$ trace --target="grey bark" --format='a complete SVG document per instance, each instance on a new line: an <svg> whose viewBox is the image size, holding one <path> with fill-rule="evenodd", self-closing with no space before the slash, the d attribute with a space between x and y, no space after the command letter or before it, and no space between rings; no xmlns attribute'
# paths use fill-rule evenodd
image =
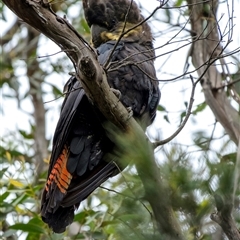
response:
<svg viewBox="0 0 240 240"><path fill-rule="evenodd" d="M216 118L221 124L230 137L233 142L238 146L238 140L240 137L240 115L231 104L224 89L224 85L221 73L217 69L217 67L213 65L218 59L222 63L222 67L226 68L223 57L223 51L228 43L224 46L222 46L222 37L219 32L219 26L216 17L218 4L217 0L212 1L208 3L196 4L199 2L195 0L193 1L188 1L189 5L191 24L192 36L193 40L197 38L201 38L201 40L195 41L193 43L190 55L192 58L192 62L197 70L198 75L201 79L202 88L204 93L206 102L211 109ZM232 29L228 30L232 32ZM230 44L231 39L229 41Z"/></svg>
<svg viewBox="0 0 240 240"><path fill-rule="evenodd" d="M87 95L105 116L105 117L119 128L129 133L137 134L137 136L145 139L146 137L143 131L133 118L129 118L129 113L110 89L107 82L106 75L101 66L99 64L95 52L72 27L66 20L59 17L49 9L48 3L40 0L2 0L15 14L21 18L28 24L32 26L52 40L65 52L73 63L76 70L76 76L81 82ZM158 169L152 153L148 160L148 168L143 170L141 164L136 163L137 170L145 188L146 194L153 210L158 227L161 233L167 237L164 239L179 240L184 239L181 232L180 227L173 213L166 190L160 180Z"/></svg>
<svg viewBox="0 0 240 240"><path fill-rule="evenodd" d="M228 29L229 33L229 40L223 47L222 37L216 17L218 5L218 0L215 0L199 4L198 0L188 0L190 15L192 35L193 40L199 38L198 42L194 40L190 54L194 66L197 70L198 75L200 79L206 102L211 109L216 118L221 124L231 139L237 146L240 139L240 116L236 109L232 105L224 89L224 85L221 73L219 72L214 64L218 60L222 65L222 69L227 68L224 58L224 50L231 41L231 28ZM219 202L220 197L215 197L217 208L217 212L211 215L211 219L219 224L222 228L227 237L231 240L240 240L240 234L232 217L232 211L233 207L232 203L221 201L220 205ZM239 185L239 171L235 171L235 185ZM233 192L232 202L235 197ZM236 169L239 164L237 160ZM231 19L229 15L229 22Z"/></svg>

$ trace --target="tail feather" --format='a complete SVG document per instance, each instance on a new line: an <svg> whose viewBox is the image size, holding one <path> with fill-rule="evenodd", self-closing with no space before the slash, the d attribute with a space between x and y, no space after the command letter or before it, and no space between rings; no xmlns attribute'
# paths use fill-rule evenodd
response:
<svg viewBox="0 0 240 240"><path fill-rule="evenodd" d="M49 225L50 228L56 233L62 233L66 230L66 226L70 225L73 221L74 217L74 206L69 207L65 208L60 206L56 211L57 212L51 213L47 212L46 214L42 215L42 220Z"/></svg>
<svg viewBox="0 0 240 240"><path fill-rule="evenodd" d="M57 191L54 194L54 198L47 199L42 206L41 213L43 221L48 224L51 229L56 233L61 233L65 231L67 226L73 222L74 216L74 210L79 206L80 202L87 198L91 193L110 177L117 175L118 171L114 163L108 163L104 162L104 164L99 165L95 170L81 182L80 183L78 177L72 179L72 180L66 195L65 195L60 203L60 206L56 206L56 201L55 203ZM46 190L42 196L46 198Z"/></svg>
<svg viewBox="0 0 240 240"><path fill-rule="evenodd" d="M104 166L100 166L87 177L81 182L79 182L77 178L73 180L71 184L72 184L66 196L64 197L61 205L67 207L68 207L76 203L76 202L80 202L87 198L92 192L108 179L118 173L118 171L114 163L110 162L112 163L107 163L107 165L103 167Z"/></svg>

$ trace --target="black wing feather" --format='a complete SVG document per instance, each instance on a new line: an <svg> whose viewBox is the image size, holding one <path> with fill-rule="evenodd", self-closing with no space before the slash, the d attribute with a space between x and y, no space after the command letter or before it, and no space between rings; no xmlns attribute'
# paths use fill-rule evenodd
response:
<svg viewBox="0 0 240 240"><path fill-rule="evenodd" d="M67 92L62 108L60 116L53 139L53 149L51 157L47 183L42 198L42 207L41 212L43 220L57 233L65 231L65 227L73 221L74 211L85 198L89 196L92 192L110 177L119 172L114 163L105 161L104 156L113 150L113 143L107 137L102 124L105 120L101 113L93 106L87 98L80 82L73 76L67 84ZM156 77L152 59L154 55L152 51L132 42L121 41L112 56L110 68L107 74L108 80L110 87L117 89L121 92L121 102L127 107L131 107L135 118L141 119L146 115L149 120L148 125L154 119L158 102L160 97L160 93L158 89L158 82L152 80ZM115 41L111 41L101 45L98 49L100 64L104 65L115 45ZM117 69L113 69L119 66L126 59L130 64L124 65Z"/></svg>

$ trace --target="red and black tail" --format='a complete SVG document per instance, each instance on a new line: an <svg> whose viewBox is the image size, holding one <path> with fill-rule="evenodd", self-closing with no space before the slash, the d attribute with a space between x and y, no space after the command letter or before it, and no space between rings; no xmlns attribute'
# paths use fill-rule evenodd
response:
<svg viewBox="0 0 240 240"><path fill-rule="evenodd" d="M72 180L68 190L64 194L62 191L62 184L60 183L65 176L61 175L55 185L52 181L53 186L50 190L49 183L49 179L44 191L43 196L43 203L41 213L43 221L47 223L52 230L56 233L61 233L65 231L67 226L73 222L74 216L74 212L79 206L80 202L84 200L87 197L97 188L109 178L117 173L115 163L105 163L98 166L90 175L85 178L81 178L77 177ZM54 191L51 194L50 191Z"/></svg>
<svg viewBox="0 0 240 240"><path fill-rule="evenodd" d="M68 84L67 94L63 104L59 120L55 132L53 142L53 148L50 163L47 181L42 197L41 214L43 221L47 223L54 232L59 233L65 231L66 226L72 222L74 217L74 210L77 209L81 201L88 197L93 191L109 178L117 173L115 165L104 160L105 153L109 152L113 147L112 142L108 139L102 126L102 121L103 117L94 108L88 100L79 82L75 78L71 78Z"/></svg>

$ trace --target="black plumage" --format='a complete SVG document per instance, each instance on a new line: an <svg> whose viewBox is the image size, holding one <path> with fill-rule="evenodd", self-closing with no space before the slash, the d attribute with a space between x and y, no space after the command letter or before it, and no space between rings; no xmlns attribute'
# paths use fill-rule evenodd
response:
<svg viewBox="0 0 240 240"><path fill-rule="evenodd" d="M113 162L105 160L106 155L112 152L114 145L108 137L102 125L105 119L98 109L89 101L79 81L73 76L67 83L65 88L67 93L63 103L59 120L55 132L53 140L53 147L46 186L43 193L41 211L42 219L57 233L63 232L68 225L73 221L74 215L74 210L78 208L80 202L86 198L98 187L109 178L117 174L118 170ZM92 42L98 53L98 60L101 65L105 64L113 49L115 50L111 57L110 64L107 73L108 82L111 88L118 89L121 93L120 99L125 107L131 107L134 117L140 120L144 119L148 125L154 120L160 96L153 62L154 54L151 31L146 22L136 28L130 29L143 20L137 5L129 0L83 0L83 3L86 19L92 31ZM119 42L116 48L115 46L116 42L122 31L123 26L129 31Z"/></svg>

